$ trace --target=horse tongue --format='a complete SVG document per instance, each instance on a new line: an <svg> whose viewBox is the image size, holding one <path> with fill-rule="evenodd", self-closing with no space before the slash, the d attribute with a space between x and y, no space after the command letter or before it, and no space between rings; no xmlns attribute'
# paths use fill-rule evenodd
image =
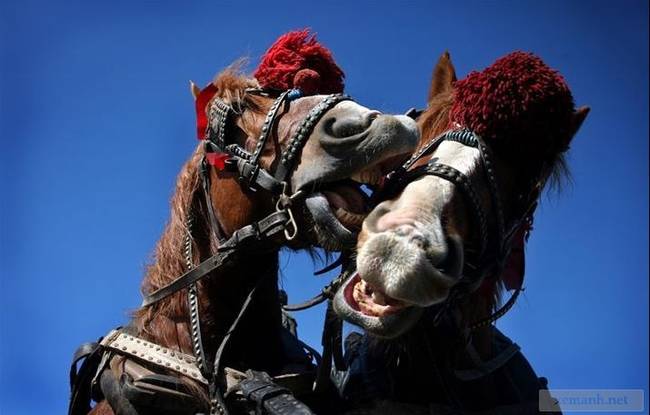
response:
<svg viewBox="0 0 650 415"><path fill-rule="evenodd" d="M340 185L336 185L326 190L321 191L325 196L330 204L335 209L340 208L353 213L364 213L366 209L366 205L365 200L358 189L352 186L351 185Z"/></svg>

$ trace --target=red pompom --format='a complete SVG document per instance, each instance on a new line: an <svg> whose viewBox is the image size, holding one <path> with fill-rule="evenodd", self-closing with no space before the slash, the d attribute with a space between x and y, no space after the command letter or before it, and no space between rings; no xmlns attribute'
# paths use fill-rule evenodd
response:
<svg viewBox="0 0 650 415"><path fill-rule="evenodd" d="M488 140L496 140L501 143L522 144L523 139L528 149L536 151L553 152L561 151L570 130L574 104L571 93L563 77L557 72L549 67L538 57L530 53L515 52L499 59L491 66L480 72L472 72L464 79L456 82L454 86L454 102L450 116L450 120L470 129Z"/></svg>
<svg viewBox="0 0 650 415"><path fill-rule="evenodd" d="M295 74L293 81L293 87L301 90L304 95L312 95L318 93L321 81L320 75L316 71L309 69L302 69Z"/></svg>
<svg viewBox="0 0 650 415"><path fill-rule="evenodd" d="M335 62L330 51L316 41L315 36L307 30L290 32L280 37L269 49L262 58L260 64L254 74L260 85L264 88L283 90L294 88L301 89L304 94L319 94L342 93L344 86L343 79L345 75Z"/></svg>

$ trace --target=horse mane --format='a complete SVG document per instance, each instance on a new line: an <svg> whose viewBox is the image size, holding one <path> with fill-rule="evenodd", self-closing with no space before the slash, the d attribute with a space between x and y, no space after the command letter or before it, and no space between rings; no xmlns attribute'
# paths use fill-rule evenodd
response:
<svg viewBox="0 0 650 415"><path fill-rule="evenodd" d="M200 166L204 154L203 147L200 143L182 168L177 178L175 191L171 199L171 211L170 218L154 250L151 262L147 265L140 291L145 295L166 285L188 270L185 253L187 237L190 233L188 227L188 218L191 213L193 222L191 236L193 263L197 263L217 247L218 243L210 235L208 214L201 187ZM217 89L216 96L230 104L236 113L240 114L247 110L261 114L263 107L260 97L246 93L246 89L258 87L257 81L242 74L240 70L245 60L239 60L215 77L213 83ZM187 294L184 290L148 307L136 310L133 314L135 325L139 332L151 336L155 336L168 344L180 343L176 329L173 333L166 333L161 324L155 322L156 317L173 319L177 316L186 316L188 312L187 305ZM201 308L208 306L209 300L201 300ZM243 117L242 122L247 123Z"/></svg>

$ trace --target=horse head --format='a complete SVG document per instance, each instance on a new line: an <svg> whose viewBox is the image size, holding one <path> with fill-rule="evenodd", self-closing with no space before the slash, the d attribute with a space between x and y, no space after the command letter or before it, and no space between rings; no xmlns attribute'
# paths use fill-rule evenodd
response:
<svg viewBox="0 0 650 415"><path fill-rule="evenodd" d="M221 408L221 383L224 367L261 370L273 374L312 365L307 357L286 351L292 346L282 330L280 298L277 285L279 248L286 246L297 249L318 246L338 250L354 245L368 206L362 184L373 184L416 147L419 135L416 123L410 117L386 115L358 104L343 93L343 73L328 52L306 31L286 33L267 51L253 77L241 74L238 63L221 73L202 90L192 83L200 143L181 170L171 202L171 217L158 243L142 284L144 300L125 332L159 350L179 351L195 366L185 371L141 353L137 356L115 355L110 369L101 373L113 385L127 370L126 363L133 359L153 371L176 372L187 393L195 397L199 412ZM97 405L93 413L113 413L110 406L121 406L123 399L111 398Z"/></svg>
<svg viewBox="0 0 650 415"><path fill-rule="evenodd" d="M192 84L197 114L197 131L200 143L179 174L172 202L171 218L160 240L142 285L145 299L133 322L136 332L151 342L193 354L204 367L211 358L218 369L217 349L224 350L239 316L247 315L230 344L224 363L273 372L284 364L279 296L277 285L278 253L282 245L297 249L318 246L337 250L353 245L367 209L366 196L360 188L395 167L395 160L404 159L416 146L419 135L416 123L408 117L386 115L359 105L343 94L342 73L327 51L305 32L293 32L280 38L265 55L254 76L243 75L235 65L221 73L202 90ZM187 275L200 275L190 281Z"/></svg>
<svg viewBox="0 0 650 415"><path fill-rule="evenodd" d="M358 241L357 274L350 278L337 293L335 307L340 315L379 337L393 338L409 330L426 313L436 320L452 309L462 310L452 316L456 323L466 328L489 315L496 306L500 287L520 288L523 275L523 244L529 231L539 194L549 178L562 172L565 166L563 155L588 112L588 108L575 109L572 96L563 78L532 54L515 52L500 59L483 71L473 73L458 82L448 54L442 56L434 70L427 108L418 119L422 139L413 157L387 181L388 199L378 204L365 220Z"/></svg>
<svg viewBox="0 0 650 415"><path fill-rule="evenodd" d="M256 80L229 72L218 77L213 84L216 90L215 96L237 111L231 122L231 140L227 143L243 149L250 154L254 153L265 128L271 131L268 142L259 152L259 166L273 176L278 178L280 169L285 169L284 178L288 193L299 196L292 201L292 210L295 217L297 234L288 243L293 249L317 245L332 250L340 250L354 245L361 223L367 212L367 198L360 188L363 183L361 177L366 177L365 171L381 170L385 172L391 168L390 160L396 156L407 155L417 143L418 134L415 122L405 116L387 115L367 108L342 96L317 118L309 131L303 122L314 116L314 110L328 100L328 96L319 94L303 96L282 104L272 125L268 123L268 115L279 98L275 95L259 94ZM227 235L276 209L276 195L263 191L254 191L241 183L239 171L216 168L211 169L211 198L221 226Z"/></svg>

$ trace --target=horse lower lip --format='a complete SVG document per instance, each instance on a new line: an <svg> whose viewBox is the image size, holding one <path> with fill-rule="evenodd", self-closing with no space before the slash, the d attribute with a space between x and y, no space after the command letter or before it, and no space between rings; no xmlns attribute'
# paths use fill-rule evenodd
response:
<svg viewBox="0 0 650 415"><path fill-rule="evenodd" d="M362 223L366 216L365 214L356 214L348 211L342 208L337 208L334 213L337 218L342 224L348 228L352 228L361 229Z"/></svg>

